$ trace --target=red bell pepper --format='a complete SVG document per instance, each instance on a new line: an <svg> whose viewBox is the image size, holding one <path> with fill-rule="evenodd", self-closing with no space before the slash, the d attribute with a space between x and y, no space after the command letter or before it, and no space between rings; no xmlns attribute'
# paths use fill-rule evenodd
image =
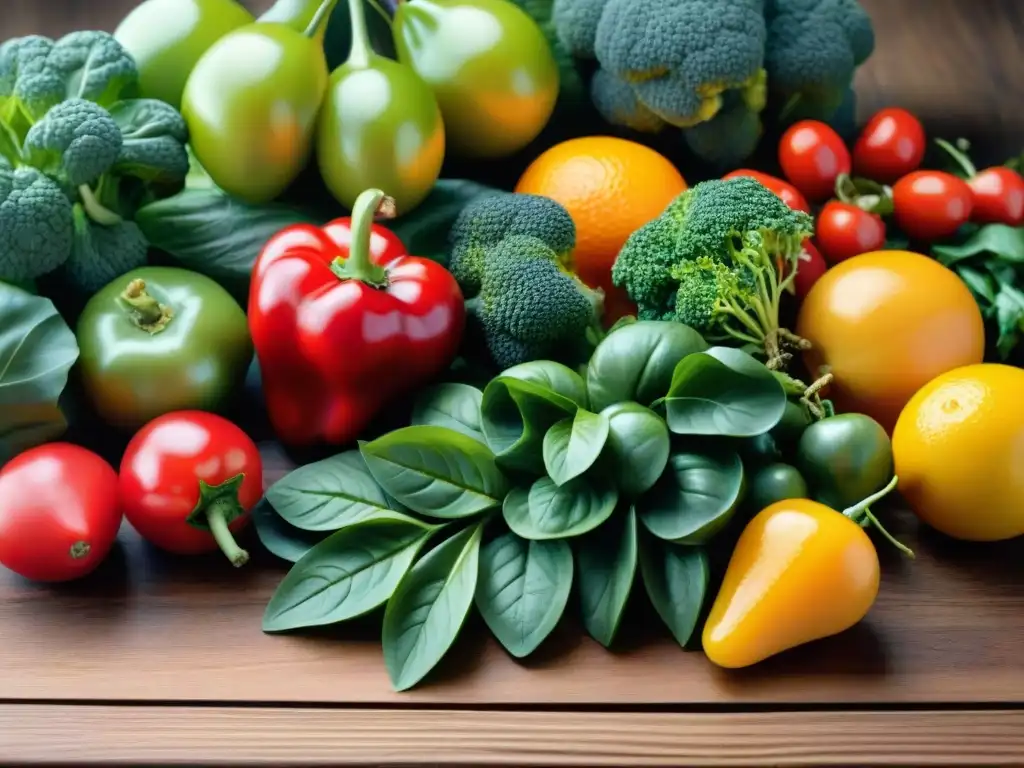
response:
<svg viewBox="0 0 1024 768"><path fill-rule="evenodd" d="M388 401L441 373L456 356L465 324L464 298L455 279L444 267L431 260L409 256L398 237L373 221L374 216L393 217L394 201L379 190L363 191L353 206L352 216L334 220L322 228L303 224L286 228L267 241L254 266L248 306L249 325L260 366L265 400L272 425L282 443L297 446L323 442L335 444L352 441Z"/></svg>

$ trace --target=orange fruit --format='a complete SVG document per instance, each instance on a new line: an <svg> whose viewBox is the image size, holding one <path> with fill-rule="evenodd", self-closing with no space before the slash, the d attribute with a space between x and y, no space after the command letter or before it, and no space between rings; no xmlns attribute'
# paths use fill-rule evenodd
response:
<svg viewBox="0 0 1024 768"><path fill-rule="evenodd" d="M928 257L911 251L874 251L848 259L829 269L813 286L801 304L795 331L813 345L804 357L810 374L815 377L829 370L835 378L827 393L839 411L867 413L891 433L903 407L924 384L946 371L982 361L985 347L983 317L970 291L955 273Z"/></svg>
<svg viewBox="0 0 1024 768"><path fill-rule="evenodd" d="M944 373L923 386L908 402L897 422L892 439L895 470L900 491L920 520L951 537L972 541L998 541L1024 534L1024 369L989 363L966 366Z"/></svg>
<svg viewBox="0 0 1024 768"><path fill-rule="evenodd" d="M605 290L605 322L609 323L636 310L625 291L612 286L611 268L624 243L632 232L660 215L671 201L688 188L684 178L670 161L652 149L636 142L605 136L593 136L569 140L549 148L535 159L519 179L514 191L546 196L560 203L570 214L577 228L577 244L573 256L575 270L587 285Z"/></svg>

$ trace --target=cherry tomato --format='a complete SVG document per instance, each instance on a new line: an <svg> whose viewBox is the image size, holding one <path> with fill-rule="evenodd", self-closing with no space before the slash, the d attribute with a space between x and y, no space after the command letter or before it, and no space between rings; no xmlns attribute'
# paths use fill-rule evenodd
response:
<svg viewBox="0 0 1024 768"><path fill-rule="evenodd" d="M857 175L882 183L891 184L903 176L918 169L926 152L926 135L923 125L915 116L906 110L898 108L887 108L879 111L867 122L853 148L853 166Z"/></svg>
<svg viewBox="0 0 1024 768"><path fill-rule="evenodd" d="M25 451L7 463L0 471L0 564L29 579L48 582L68 581L82 577L93 571L109 553L115 541L121 521L118 503L118 484L116 472L104 459L83 447L61 442L47 444Z"/></svg>
<svg viewBox="0 0 1024 768"><path fill-rule="evenodd" d="M973 196L972 220L978 223L1001 223L1011 226L1021 226L1024 222L1024 180L1018 172L1006 167L998 166L982 170L966 182L970 188Z"/></svg>
<svg viewBox="0 0 1024 768"><path fill-rule="evenodd" d="M750 169L738 169L725 175L722 179L729 179L739 177L749 177L756 180L783 200L789 207L803 212L810 213L811 209L805 197L791 184L780 178L758 171Z"/></svg>
<svg viewBox="0 0 1024 768"><path fill-rule="evenodd" d="M827 261L832 265L861 254L882 249L886 239L886 225L877 214L870 213L853 204L834 200L827 202L819 214L816 226L816 241Z"/></svg>
<svg viewBox="0 0 1024 768"><path fill-rule="evenodd" d="M923 170L913 172L902 178L893 186L893 201L896 221L904 232L913 239L928 242L939 240L952 235L970 219L973 206L973 197L971 189L966 182L954 175L940 171Z"/></svg>
<svg viewBox="0 0 1024 768"><path fill-rule="evenodd" d="M805 297L815 283L824 275L828 268L827 264L819 251L810 240L805 240L794 280L794 287L797 298L801 300Z"/></svg>
<svg viewBox="0 0 1024 768"><path fill-rule="evenodd" d="M824 122L805 120L794 124L783 134L779 146L779 162L786 178L809 199L813 201L826 199L833 193L837 177L842 174L849 174L851 170L851 155L839 134Z"/></svg>
<svg viewBox="0 0 1024 768"><path fill-rule="evenodd" d="M161 416L148 423L133 437L125 451L120 468L119 489L121 505L127 519L143 538L158 547L177 554L199 554L214 551L219 547L234 565L241 566L248 560L248 554L236 544L232 535L248 524L250 510L262 495L262 463L256 445L240 428L220 416L200 411L178 411Z"/></svg>

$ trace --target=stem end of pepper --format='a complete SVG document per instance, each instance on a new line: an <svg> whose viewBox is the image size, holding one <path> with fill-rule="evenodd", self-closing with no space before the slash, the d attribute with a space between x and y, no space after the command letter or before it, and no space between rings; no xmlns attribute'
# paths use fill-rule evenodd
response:
<svg viewBox="0 0 1024 768"><path fill-rule="evenodd" d="M171 307L161 304L147 292L145 280L139 278L132 279L120 296L121 302L126 305L130 313L130 318L135 325L151 334L158 333L166 328L174 313Z"/></svg>

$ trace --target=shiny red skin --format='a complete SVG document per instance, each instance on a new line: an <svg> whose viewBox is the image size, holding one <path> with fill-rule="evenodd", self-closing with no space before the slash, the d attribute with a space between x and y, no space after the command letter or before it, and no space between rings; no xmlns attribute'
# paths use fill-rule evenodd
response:
<svg viewBox="0 0 1024 768"><path fill-rule="evenodd" d="M811 214L811 208L803 194L791 184L784 180L766 173L750 169L738 169L725 175L722 179L729 179L739 177L749 177L756 180L783 200L790 208Z"/></svg>
<svg viewBox="0 0 1024 768"><path fill-rule="evenodd" d="M61 582L80 578L92 572L107 556L115 542L122 518L118 503L118 481L116 472L104 459L89 450L69 443L56 442L26 450L3 466L0 472L0 564L28 579L43 582ZM89 546L86 554L74 557L73 548L80 549L82 541Z"/></svg>
<svg viewBox="0 0 1024 768"><path fill-rule="evenodd" d="M885 108L873 115L863 129L854 145L852 156L854 170L857 175L885 184L892 184L905 175L919 168L926 152L927 140L923 125L913 114L902 108Z"/></svg>
<svg viewBox="0 0 1024 768"><path fill-rule="evenodd" d="M1011 168L997 166L982 170L966 182L971 189L973 200L971 220L977 223L1000 223L1012 226L1021 226L1024 222L1024 178Z"/></svg>
<svg viewBox="0 0 1024 768"><path fill-rule="evenodd" d="M850 153L843 140L835 130L823 122L803 119L787 129L780 140L778 151L779 163L787 180L791 183L812 202L826 199L833 194L838 176L850 173L852 161Z"/></svg>
<svg viewBox="0 0 1024 768"><path fill-rule="evenodd" d="M828 266L820 252L810 240L805 240L793 284L797 299L802 300L821 276L827 271Z"/></svg>
<svg viewBox="0 0 1024 768"><path fill-rule="evenodd" d="M347 220L338 220L321 229L306 224L287 228L268 240L254 266L248 311L251 334L259 361L269 417L279 440L293 446L353 441L387 401L442 372L456 356L465 324L464 298L454 277L439 264L428 259L390 253L386 261L371 255L373 262L387 267L387 286L379 289L358 280L340 280L329 267L335 257L348 258Z"/></svg>
<svg viewBox="0 0 1024 768"><path fill-rule="evenodd" d="M156 418L145 425L133 436L123 455L119 476L120 503L126 519L145 540L162 549L177 554L193 555L217 551L218 545L212 534L189 523L188 518L200 500L200 480L211 486L219 485L239 475L245 474L238 490L238 501L245 512L229 523L228 529L235 534L248 524L249 512L261 497L263 490L262 463L257 447L245 432L231 422L215 414L201 411L177 411Z"/></svg>
<svg viewBox="0 0 1024 768"><path fill-rule="evenodd" d="M835 264L861 254L882 249L886 240L886 227L884 221L876 214L870 213L853 204L832 200L825 204L819 213L815 231L815 239L824 257L829 264Z"/></svg>
<svg viewBox="0 0 1024 768"><path fill-rule="evenodd" d="M971 218L973 207L973 194L970 187L963 179L942 171L922 170L906 175L893 185L894 217L902 231L912 239L929 243L951 236Z"/></svg>

